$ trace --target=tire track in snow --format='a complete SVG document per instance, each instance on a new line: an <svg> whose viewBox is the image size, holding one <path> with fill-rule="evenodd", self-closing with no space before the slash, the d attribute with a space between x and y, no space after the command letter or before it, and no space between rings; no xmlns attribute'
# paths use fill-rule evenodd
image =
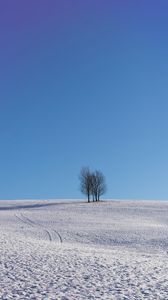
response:
<svg viewBox="0 0 168 300"><path fill-rule="evenodd" d="M52 237L49 231L44 229L44 230L48 235L50 241L52 241Z"/></svg>
<svg viewBox="0 0 168 300"><path fill-rule="evenodd" d="M37 222L35 222L26 216L22 213L20 213L20 218L19 216L15 214L15 217L20 221L33 227L35 227L39 226L47 235L50 242L53 240L52 236L50 231L44 228L44 226ZM54 230L52 231L55 232L57 235L59 239L60 243L62 243L62 241L63 243L62 238L58 231Z"/></svg>
<svg viewBox="0 0 168 300"><path fill-rule="evenodd" d="M28 222L17 215L15 213L15 216L18 220L27 225L27 224L33 227L33 225L29 223Z"/></svg>
<svg viewBox="0 0 168 300"><path fill-rule="evenodd" d="M22 212L21 214L20 214L23 219L24 220L26 220L24 221L32 226L34 226L38 225L38 224L31 220L27 217L25 215L24 216Z"/></svg>
<svg viewBox="0 0 168 300"><path fill-rule="evenodd" d="M37 222L34 222L34 221L30 219L26 216L22 214L23 217L29 222L30 222L31 226L32 224L37 225L41 227L45 227L44 226ZM59 238L60 242L62 243L63 242L62 238L60 234L57 230L53 230L53 232L55 232ZM51 234L48 230L44 229L45 231L48 235L50 241L54 240L52 239L52 235Z"/></svg>
<svg viewBox="0 0 168 300"><path fill-rule="evenodd" d="M43 228L44 226L40 224L37 222L35 222L26 216L22 214L21 214L24 219L28 221L29 224L30 222L30 225L38 226ZM45 231L43 232L46 232L50 241L52 241L52 237L50 232L46 229L42 229Z"/></svg>
<svg viewBox="0 0 168 300"><path fill-rule="evenodd" d="M19 220L25 224L29 225L33 227L38 227L36 226L43 227L43 226L38 223L33 221L27 217L22 213L21 213L19 218L19 216L15 214L15 217ZM52 241L52 237L49 231L45 229L42 228L43 231L47 234L49 241Z"/></svg>
<svg viewBox="0 0 168 300"><path fill-rule="evenodd" d="M62 238L58 231L54 230L53 230L58 236L61 243L63 242Z"/></svg>

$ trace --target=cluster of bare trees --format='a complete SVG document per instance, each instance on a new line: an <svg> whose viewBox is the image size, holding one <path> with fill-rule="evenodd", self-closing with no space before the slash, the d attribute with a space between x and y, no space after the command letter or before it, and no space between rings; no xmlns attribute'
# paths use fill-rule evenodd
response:
<svg viewBox="0 0 168 300"><path fill-rule="evenodd" d="M80 178L80 188L82 193L87 196L88 201L89 203L92 197L92 201L98 201L100 200L100 196L104 194L106 191L106 187L105 178L102 172L97 170L93 172L87 167L85 167L81 169L79 180Z"/></svg>

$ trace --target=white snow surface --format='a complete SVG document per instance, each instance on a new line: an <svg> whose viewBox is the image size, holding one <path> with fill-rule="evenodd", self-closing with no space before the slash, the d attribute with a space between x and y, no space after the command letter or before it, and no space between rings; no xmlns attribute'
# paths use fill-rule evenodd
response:
<svg viewBox="0 0 168 300"><path fill-rule="evenodd" d="M43 200L23 201L0 201L0 299L5 300L16 299L75 300L89 299L130 300L134 299L163 300L168 299L168 202L160 201L105 201L98 203L85 203L81 201L59 201Z"/></svg>

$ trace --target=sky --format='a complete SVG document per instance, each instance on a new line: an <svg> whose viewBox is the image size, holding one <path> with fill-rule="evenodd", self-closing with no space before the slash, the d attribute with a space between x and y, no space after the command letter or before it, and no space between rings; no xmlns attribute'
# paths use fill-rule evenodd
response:
<svg viewBox="0 0 168 300"><path fill-rule="evenodd" d="M0 199L83 198L79 186L79 174L82 166L88 166L93 170L98 169L104 173L108 189L105 198L140 199L168 199L168 7L168 2L163 0L158 1L152 0L84 0L28 0L6 0L0 2L0 168Z"/></svg>

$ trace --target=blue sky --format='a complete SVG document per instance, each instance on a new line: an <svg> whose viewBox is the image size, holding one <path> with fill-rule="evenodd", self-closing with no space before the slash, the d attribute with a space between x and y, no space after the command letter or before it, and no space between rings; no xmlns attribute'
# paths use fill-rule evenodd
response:
<svg viewBox="0 0 168 300"><path fill-rule="evenodd" d="M168 142L167 138L168 126L167 112L168 108L168 38L168 1L101 1L97 0L75 1L31 1L25 2L16 0L0 2L0 32L1 36L0 59L0 150L0 199L47 198L81 198L78 176L83 165L95 169L100 169L106 177L108 187L107 198L160 199L168 199Z"/></svg>

